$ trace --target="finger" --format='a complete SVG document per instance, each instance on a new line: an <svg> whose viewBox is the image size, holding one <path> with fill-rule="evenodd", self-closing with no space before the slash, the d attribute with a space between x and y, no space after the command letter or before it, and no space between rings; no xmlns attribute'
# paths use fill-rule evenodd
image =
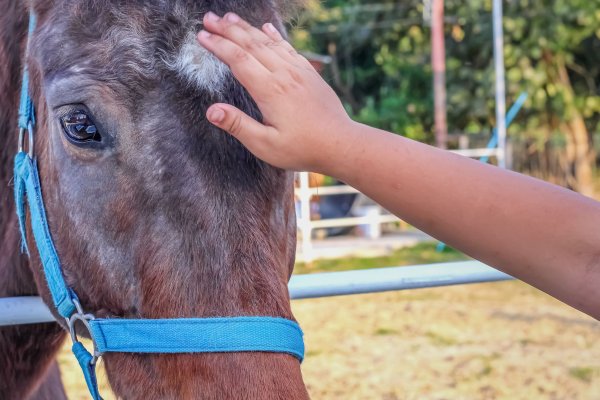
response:
<svg viewBox="0 0 600 400"><path fill-rule="evenodd" d="M212 34L203 30L198 34L197 39L201 45L211 52L219 59L230 67L231 70L240 83L254 95L259 94L255 92L264 87L260 82L267 82L271 74L269 70L267 69L250 54L233 42L216 34Z"/></svg>
<svg viewBox="0 0 600 400"><path fill-rule="evenodd" d="M207 110L206 115L208 121L232 135L245 145L251 152L261 148L271 135L276 133L274 128L263 125L240 110L228 104L214 104Z"/></svg>
<svg viewBox="0 0 600 400"><path fill-rule="evenodd" d="M282 68L285 61L280 58L272 47L276 44L270 37L260 30L254 27L233 13L228 13L222 19L212 12L208 12L204 17L204 28L223 37L231 41L244 49L267 68L271 71Z"/></svg>
<svg viewBox="0 0 600 400"><path fill-rule="evenodd" d="M276 44L271 47L281 57L294 65L313 68L309 61L305 57L298 53L294 47L289 42L285 40L281 34L272 23L267 23L262 26L262 31Z"/></svg>

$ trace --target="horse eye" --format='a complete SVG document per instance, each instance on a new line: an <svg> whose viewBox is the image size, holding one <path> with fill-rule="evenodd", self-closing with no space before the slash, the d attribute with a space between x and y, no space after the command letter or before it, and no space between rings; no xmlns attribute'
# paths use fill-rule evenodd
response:
<svg viewBox="0 0 600 400"><path fill-rule="evenodd" d="M91 118L85 110L77 110L69 113L61 118L61 124L64 132L67 136L67 138L76 143L97 142L101 142L102 138L96 126Z"/></svg>

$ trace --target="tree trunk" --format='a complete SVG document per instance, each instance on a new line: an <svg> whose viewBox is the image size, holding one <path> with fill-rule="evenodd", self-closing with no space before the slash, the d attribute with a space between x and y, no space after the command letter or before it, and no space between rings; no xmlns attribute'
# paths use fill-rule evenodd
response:
<svg viewBox="0 0 600 400"><path fill-rule="evenodd" d="M556 63L559 81L565 92L565 99L568 108L567 113L567 119L565 123L573 147L572 160L571 160L577 187L575 189L582 194L589 197L594 197L593 172L594 153L590 144L589 134L582 115L575 105L575 96L567 70L564 58L560 57L556 57Z"/></svg>
<svg viewBox="0 0 600 400"><path fill-rule="evenodd" d="M564 113L558 126L566 137L567 145L566 154L569 165L569 170L564 172L566 177L571 176L575 177L575 184L570 186L582 194L589 197L594 196L593 173L595 156L590 141L589 134L582 115L575 105L575 94L568 73L564 56L550 53L550 51L546 51L543 58L546 63L549 85L553 84L560 89L564 103Z"/></svg>

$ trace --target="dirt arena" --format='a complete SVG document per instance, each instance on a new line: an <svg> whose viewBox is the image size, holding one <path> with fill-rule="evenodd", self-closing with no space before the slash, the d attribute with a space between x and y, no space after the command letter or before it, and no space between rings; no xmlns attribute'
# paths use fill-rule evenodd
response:
<svg viewBox="0 0 600 400"><path fill-rule="evenodd" d="M600 399L600 323L519 282L504 282L344 297L293 301L294 311L306 334L307 357L303 365L304 378L313 399L379 399L384 400L407 399L591 399ZM70 399L88 399L81 373L66 348L59 358ZM108 400L114 398L105 387L102 395Z"/></svg>

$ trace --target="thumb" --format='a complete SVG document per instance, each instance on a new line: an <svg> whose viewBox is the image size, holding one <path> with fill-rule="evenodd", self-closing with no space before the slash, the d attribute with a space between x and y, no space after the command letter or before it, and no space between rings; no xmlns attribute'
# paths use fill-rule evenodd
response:
<svg viewBox="0 0 600 400"><path fill-rule="evenodd" d="M255 141L263 139L268 133L269 128L249 116L240 110L228 104L215 104L208 108L206 115L209 122L231 134L244 144L251 147Z"/></svg>

